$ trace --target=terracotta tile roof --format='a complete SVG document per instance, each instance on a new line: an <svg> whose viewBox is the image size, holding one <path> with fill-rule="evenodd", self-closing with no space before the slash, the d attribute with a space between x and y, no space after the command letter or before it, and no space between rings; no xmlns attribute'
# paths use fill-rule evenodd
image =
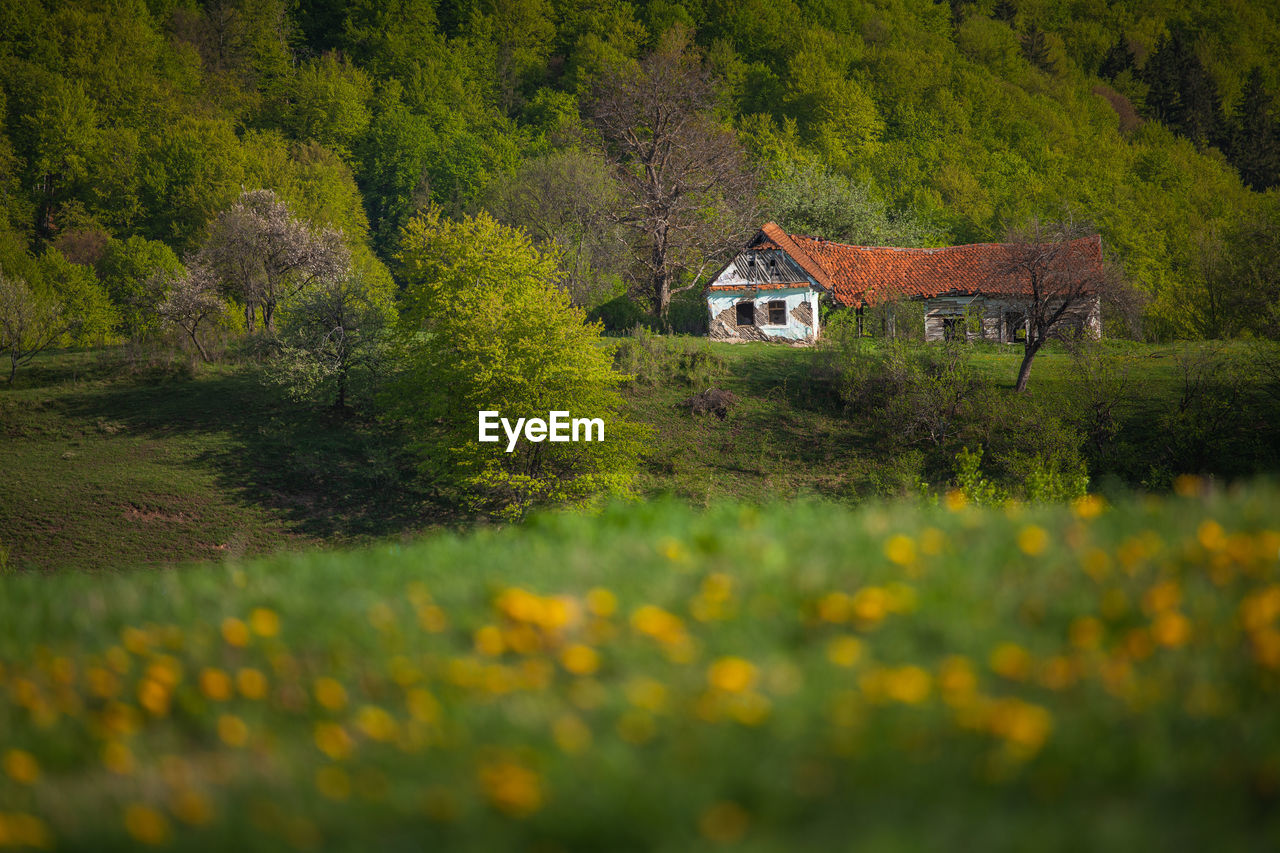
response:
<svg viewBox="0 0 1280 853"><path fill-rule="evenodd" d="M781 248L840 302L846 305L874 304L893 299L925 298L946 295L1029 295L1030 283L1027 277L1003 271L1000 267L1008 261L1007 244L992 243L921 249L884 247L854 246L801 235L788 235L774 223L767 223L749 248ZM1101 268L1101 242L1098 236L1075 240L1072 248Z"/></svg>

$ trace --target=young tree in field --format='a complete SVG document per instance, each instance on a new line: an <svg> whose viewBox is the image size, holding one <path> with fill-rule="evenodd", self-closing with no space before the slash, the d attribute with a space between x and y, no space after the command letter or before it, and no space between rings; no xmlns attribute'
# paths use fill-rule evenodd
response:
<svg viewBox="0 0 1280 853"><path fill-rule="evenodd" d="M629 492L645 431L621 416L620 375L613 371L609 352L599 345L600 326L584 323L584 315L555 284L558 271L554 254L536 248L522 232L500 225L486 213L458 222L443 220L434 209L411 220L404 229L398 263L405 288L400 326L407 366L389 394L392 409L411 432L424 469L444 491L470 507L505 518L519 518L532 507L542 505L583 505L598 497ZM517 418L547 418L550 411L569 411L574 418L603 419L604 440L561 443L520 441L511 453L505 436L495 443L478 442L478 411L497 411L514 424Z"/></svg>
<svg viewBox="0 0 1280 853"><path fill-rule="evenodd" d="M67 317L56 300L33 292L24 281L0 273L0 354L7 356L9 363L7 382L12 383L18 367L30 362L35 356L52 346L70 330L71 318Z"/></svg>
<svg viewBox="0 0 1280 853"><path fill-rule="evenodd" d="M208 351L199 339L200 328L207 328L219 322L226 312L226 306L218 291L216 278L210 269L197 260L190 264L185 274L173 279L168 285L156 284L155 288L167 291L167 295L158 310L162 319L186 333L203 361L207 363L212 360Z"/></svg>
<svg viewBox="0 0 1280 853"><path fill-rule="evenodd" d="M743 244L757 223L754 198L755 182L733 133L716 123L713 110L718 92L706 67L694 53L682 28L674 27L664 35L655 51L633 68L608 74L597 86L590 111L615 163L624 198L615 218L629 233L634 266L632 276L633 290L649 302L655 315L665 319L673 295L701 285L703 275L715 269Z"/></svg>
<svg viewBox="0 0 1280 853"><path fill-rule="evenodd" d="M369 259L346 275L323 283L304 292L282 312L279 350L271 366L271 375L295 400L316 399L332 404L333 409L341 413L348 409L353 387L372 389L376 387L389 361L389 339L396 317L394 284L382 263Z"/></svg>
<svg viewBox="0 0 1280 853"><path fill-rule="evenodd" d="M1103 260L1100 241L1094 232L1068 221L1049 222L1033 219L1025 226L1010 233L1004 255L997 265L996 273L1017 279L1027 286L1029 295L1026 304L1028 330L1015 388L1019 392L1025 391L1033 360L1052 336L1065 333L1069 328L1088 321L1093 301L1123 287L1117 275Z"/></svg>
<svg viewBox="0 0 1280 853"><path fill-rule="evenodd" d="M7 356L9 363L7 381L11 384L18 368L51 347L100 343L114 325L115 317L108 299L90 268L70 263L57 250L49 249L39 259L23 258L20 265L24 278L0 269L0 355Z"/></svg>
<svg viewBox="0 0 1280 853"><path fill-rule="evenodd" d="M216 276L225 294L237 300L244 307L246 330L254 332L259 311L266 332L274 333L275 314L281 303L314 283L335 280L347 271L351 259L339 232L333 229L316 229L293 216L288 206L270 190L245 191L233 206L219 215L213 223L209 238L199 253L199 264Z"/></svg>

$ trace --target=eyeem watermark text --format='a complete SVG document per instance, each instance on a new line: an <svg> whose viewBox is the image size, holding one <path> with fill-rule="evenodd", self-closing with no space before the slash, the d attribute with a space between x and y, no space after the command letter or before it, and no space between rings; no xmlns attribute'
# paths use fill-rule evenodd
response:
<svg viewBox="0 0 1280 853"><path fill-rule="evenodd" d="M513 452L522 434L526 440L536 443L547 441L555 442L604 441L604 421L600 418L571 418L569 411L550 411L548 419L536 418L518 418L514 424L495 410L480 410L478 414L478 441L483 442L498 442L502 439L498 432L499 428L505 433L507 441L506 452Z"/></svg>

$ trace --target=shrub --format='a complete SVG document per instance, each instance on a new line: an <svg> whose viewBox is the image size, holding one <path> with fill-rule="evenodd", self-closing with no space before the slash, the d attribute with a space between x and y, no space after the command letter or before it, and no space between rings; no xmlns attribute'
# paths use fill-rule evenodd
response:
<svg viewBox="0 0 1280 853"><path fill-rule="evenodd" d="M557 272L555 256L535 248L522 232L500 225L486 214L450 223L431 210L406 224L398 257L405 288L400 334L407 365L388 393L391 412L407 425L424 470L442 491L474 509L511 520L539 505L583 505L602 495L629 493L646 430L622 417L619 387L624 378L610 367L607 351L599 346L599 325L585 323L583 314L554 283ZM505 418L546 417L549 411L569 411L576 417L601 418L607 423L603 442L560 443L520 441L510 453L506 441L482 443L477 440L477 412L496 410Z"/></svg>
<svg viewBox="0 0 1280 853"><path fill-rule="evenodd" d="M726 373L726 361L713 351L707 340L657 335L644 326L636 325L628 336L619 341L614 352L614 366L616 370L631 377L637 385L648 387L671 383L704 388L714 383Z"/></svg>

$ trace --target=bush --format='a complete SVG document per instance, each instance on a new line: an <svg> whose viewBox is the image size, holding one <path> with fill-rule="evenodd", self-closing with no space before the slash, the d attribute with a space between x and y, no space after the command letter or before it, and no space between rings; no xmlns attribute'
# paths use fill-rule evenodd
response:
<svg viewBox="0 0 1280 853"><path fill-rule="evenodd" d="M391 413L401 419L411 434L424 471L443 493L476 510L515 520L537 505L584 505L603 495L629 493L646 430L622 417L618 388L624 378L610 367L607 351L599 345L599 325L585 323L583 314L554 283L557 273L555 257L534 247L522 232L500 225L486 214L450 223L431 210L406 224L398 257L405 288L400 337L407 364L387 395ZM603 418L606 425L604 441L561 443L519 441L510 453L505 440L485 444L477 441L477 415L480 410L498 411L506 419L546 417L550 411L570 411L574 417Z"/></svg>
<svg viewBox="0 0 1280 853"><path fill-rule="evenodd" d="M649 387L672 383L694 387L707 388L727 373L725 360L713 351L708 340L658 335L643 326L637 325L628 336L619 341L614 352L614 368L630 377L638 385Z"/></svg>
<svg viewBox="0 0 1280 853"><path fill-rule="evenodd" d="M601 323L606 333L628 333L638 325L650 325L649 319L641 307L630 297L624 294L598 305L588 313L588 320Z"/></svg>

